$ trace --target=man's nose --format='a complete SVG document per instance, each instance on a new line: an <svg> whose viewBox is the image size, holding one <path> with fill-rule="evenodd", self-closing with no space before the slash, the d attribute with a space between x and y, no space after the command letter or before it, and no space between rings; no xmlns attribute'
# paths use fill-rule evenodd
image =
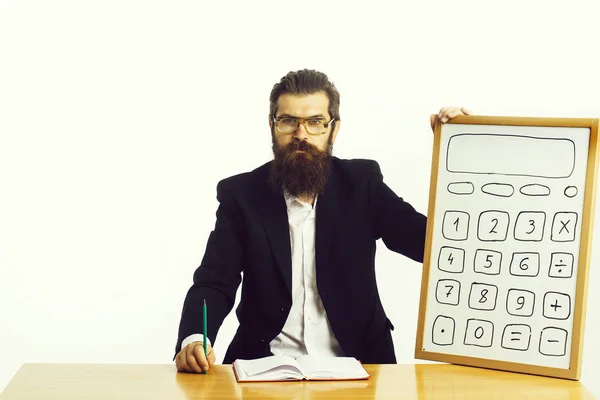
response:
<svg viewBox="0 0 600 400"><path fill-rule="evenodd" d="M299 139L300 140L304 140L308 139L309 135L306 130L305 126L301 123L299 123L297 128L295 132L294 133L294 137Z"/></svg>

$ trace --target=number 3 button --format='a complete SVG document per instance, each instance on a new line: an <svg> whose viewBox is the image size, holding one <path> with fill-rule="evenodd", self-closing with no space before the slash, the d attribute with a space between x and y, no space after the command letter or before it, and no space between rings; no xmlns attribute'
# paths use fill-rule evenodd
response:
<svg viewBox="0 0 600 400"><path fill-rule="evenodd" d="M544 212L521 212L517 217L514 230L514 236L516 240L523 241L541 241L543 237L544 228L546 216Z"/></svg>

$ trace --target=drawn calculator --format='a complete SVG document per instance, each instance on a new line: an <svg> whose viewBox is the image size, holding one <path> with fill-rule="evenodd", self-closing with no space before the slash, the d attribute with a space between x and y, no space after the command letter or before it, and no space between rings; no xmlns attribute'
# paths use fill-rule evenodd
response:
<svg viewBox="0 0 600 400"><path fill-rule="evenodd" d="M506 369L527 372L537 369L544 374L554 370L559 375L572 373L581 333L579 325L584 309L584 286L587 282L586 265L591 245L588 237L592 207L590 197L594 189L595 153L590 152L590 139L597 135L597 120L567 121L552 127L552 120L511 119L512 124L492 123L506 120L496 117L479 117L479 123L464 123L469 117L438 127L438 149L434 153L434 170L429 214L428 237L416 357Z"/></svg>

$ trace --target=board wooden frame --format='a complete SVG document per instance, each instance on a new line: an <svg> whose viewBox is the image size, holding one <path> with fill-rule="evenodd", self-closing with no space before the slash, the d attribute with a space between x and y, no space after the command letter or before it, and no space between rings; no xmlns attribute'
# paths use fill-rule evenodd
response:
<svg viewBox="0 0 600 400"><path fill-rule="evenodd" d="M434 128L434 137L426 240L422 276L420 301L415 348L415 358L419 359L501 370L575 380L580 380L583 351L583 342L590 261L591 257L592 236L598 163L598 131L599 119L581 118L550 118L459 115L445 124L503 125L510 126L573 127L589 128L590 132L584 200L581 221L581 235L579 251L579 264L577 274L572 336L570 355L570 367L566 369L480 358L427 351L423 350L423 344L430 268L431 264L431 248L436 217L436 193L441 145L442 124L437 119Z"/></svg>

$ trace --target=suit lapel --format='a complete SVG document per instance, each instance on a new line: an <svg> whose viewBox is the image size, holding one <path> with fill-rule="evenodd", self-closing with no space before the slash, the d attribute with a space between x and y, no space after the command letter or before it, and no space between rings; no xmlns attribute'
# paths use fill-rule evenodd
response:
<svg viewBox="0 0 600 400"><path fill-rule="evenodd" d="M276 262L283 276L287 288L291 297L292 291L292 273L291 250L290 235L286 203L283 194L275 192L268 184L268 168L265 168L267 173L263 175L257 185L258 190L256 200L256 204L260 214L260 218L262 222Z"/></svg>
<svg viewBox="0 0 600 400"><path fill-rule="evenodd" d="M322 271L325 264L326 259L330 246L332 237L334 233L337 220L341 213L342 201L341 187L338 175L334 169L336 164L332 163L326 186L324 192L318 197L316 209L316 239L315 237L316 267L317 271Z"/></svg>

